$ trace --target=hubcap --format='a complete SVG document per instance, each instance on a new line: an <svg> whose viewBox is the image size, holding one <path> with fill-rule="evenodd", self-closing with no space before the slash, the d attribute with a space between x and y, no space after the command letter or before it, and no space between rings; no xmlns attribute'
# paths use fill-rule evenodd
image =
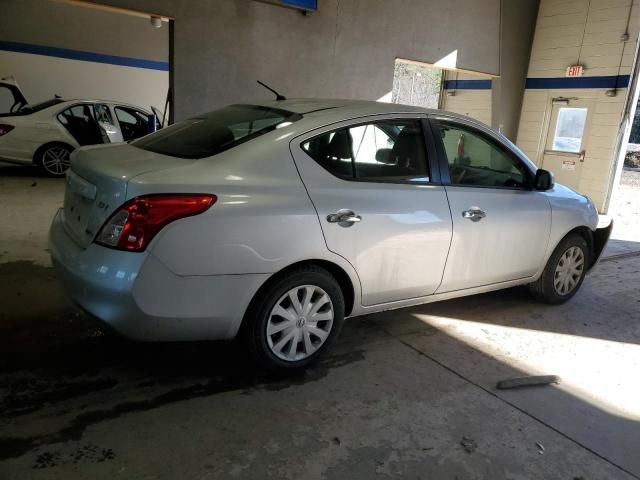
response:
<svg viewBox="0 0 640 480"><path fill-rule="evenodd" d="M574 246L567 249L561 257L555 270L554 279L554 288L559 295L566 295L572 292L577 286L584 272L584 253L580 247Z"/></svg>
<svg viewBox="0 0 640 480"><path fill-rule="evenodd" d="M321 287L310 285L303 285L290 290L277 301L270 314L266 329L267 342L270 349L278 358L287 361L296 361L304 359L315 353L326 341L331 331L334 315L332 302L328 294Z"/></svg>
<svg viewBox="0 0 640 480"><path fill-rule="evenodd" d="M69 150L63 147L51 147L43 153L42 162L43 166L47 172L56 175L61 175L70 167L70 159L69 161L70 154Z"/></svg>

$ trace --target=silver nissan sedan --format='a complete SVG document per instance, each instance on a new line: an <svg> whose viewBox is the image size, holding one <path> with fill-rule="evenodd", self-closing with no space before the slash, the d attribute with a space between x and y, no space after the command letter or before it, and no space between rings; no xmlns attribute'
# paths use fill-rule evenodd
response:
<svg viewBox="0 0 640 480"><path fill-rule="evenodd" d="M251 105L234 105L181 122L125 145L84 147L74 152L67 176L64 207L55 215L48 240L53 262L68 293L78 305L129 338L150 341L229 339L242 335L258 361L275 369L294 370L306 367L327 351L339 334L344 318L527 284L535 296L553 305L567 301L575 294L607 243L612 224L598 229L598 213L590 199L554 182L552 173L539 169L503 135L467 117L415 107L360 101L326 100L281 100Z"/></svg>

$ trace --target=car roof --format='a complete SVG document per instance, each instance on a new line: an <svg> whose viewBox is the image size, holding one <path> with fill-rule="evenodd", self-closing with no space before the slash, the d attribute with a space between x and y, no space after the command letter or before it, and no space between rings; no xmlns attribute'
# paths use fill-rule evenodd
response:
<svg viewBox="0 0 640 480"><path fill-rule="evenodd" d="M311 120L320 125L366 116L392 114L422 114L443 115L473 123L486 128L485 124L466 116L446 111L393 103L362 100L330 99L312 99L303 98L299 99L276 100L251 103L254 105L285 110L303 115L306 120Z"/></svg>
<svg viewBox="0 0 640 480"><path fill-rule="evenodd" d="M132 104L125 102L111 100L101 99L63 99L63 102L58 105L65 105L77 103L101 103L117 105L135 108L145 110L149 110L149 107L144 107L137 105Z"/></svg>
<svg viewBox="0 0 640 480"><path fill-rule="evenodd" d="M293 125L300 125L302 130L309 131L335 123L371 116L380 115L407 114L426 114L458 120L464 123L474 125L481 130L488 132L510 146L529 166L534 172L537 167L524 153L521 149L499 131L484 123L467 116L447 111L400 104L361 100L327 99L303 99L276 100L251 103L254 105L285 110L303 115L303 120Z"/></svg>

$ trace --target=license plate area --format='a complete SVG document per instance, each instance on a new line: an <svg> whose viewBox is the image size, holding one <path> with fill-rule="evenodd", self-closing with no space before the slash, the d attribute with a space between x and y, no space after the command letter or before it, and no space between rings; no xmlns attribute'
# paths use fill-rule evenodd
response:
<svg viewBox="0 0 640 480"><path fill-rule="evenodd" d="M97 192L95 186L70 171L67 176L64 203L64 216L65 226L71 235L75 237L79 242L84 243L88 237L93 237L93 233L86 230L90 219Z"/></svg>

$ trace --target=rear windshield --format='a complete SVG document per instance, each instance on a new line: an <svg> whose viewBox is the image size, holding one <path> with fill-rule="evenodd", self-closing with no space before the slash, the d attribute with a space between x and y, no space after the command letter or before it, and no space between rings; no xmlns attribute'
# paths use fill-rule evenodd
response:
<svg viewBox="0 0 640 480"><path fill-rule="evenodd" d="M285 126L300 119L301 115L283 110L251 105L233 105L201 116L180 122L134 141L130 144L136 147L157 153L183 158L195 159L207 157L217 154L276 129Z"/></svg>

